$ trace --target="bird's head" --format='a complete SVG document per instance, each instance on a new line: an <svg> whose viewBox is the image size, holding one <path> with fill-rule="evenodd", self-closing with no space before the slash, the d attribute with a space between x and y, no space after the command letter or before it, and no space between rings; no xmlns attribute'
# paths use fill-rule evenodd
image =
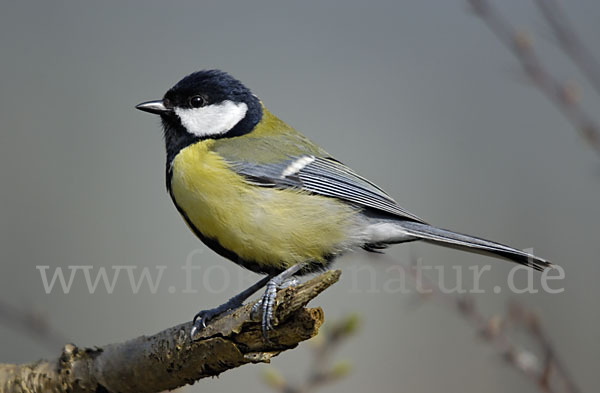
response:
<svg viewBox="0 0 600 393"><path fill-rule="evenodd" d="M228 74L218 70L203 70L191 74L185 77L166 92L162 100L150 101L139 104L136 108L143 111L160 115L163 123L168 151L174 148L180 149L198 140L240 136L251 132L262 117L262 109L259 99L246 87L239 81Z"/></svg>

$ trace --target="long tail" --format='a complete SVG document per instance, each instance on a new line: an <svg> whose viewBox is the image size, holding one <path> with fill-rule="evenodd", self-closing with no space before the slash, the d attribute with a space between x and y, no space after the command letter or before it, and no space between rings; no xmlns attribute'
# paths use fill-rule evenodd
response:
<svg viewBox="0 0 600 393"><path fill-rule="evenodd" d="M430 226L422 223L407 221L403 221L399 224L408 235L444 246L462 249L472 252L477 251L502 257L520 264L534 268L536 270L542 271L547 268L553 265L548 261L531 254L497 243L483 239L450 231Z"/></svg>

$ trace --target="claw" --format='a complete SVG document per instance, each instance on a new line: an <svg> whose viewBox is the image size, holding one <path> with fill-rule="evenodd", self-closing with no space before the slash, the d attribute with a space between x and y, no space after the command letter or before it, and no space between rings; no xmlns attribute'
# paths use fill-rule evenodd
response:
<svg viewBox="0 0 600 393"><path fill-rule="evenodd" d="M197 328L195 324L194 324L191 329L190 332L190 337L193 341L194 336L195 336L199 329Z"/></svg>
<svg viewBox="0 0 600 393"><path fill-rule="evenodd" d="M206 328L206 321L209 320L222 313L222 309L216 308L217 309L205 310L201 311L196 314L193 319L193 324L190 333L190 337L193 339L197 332Z"/></svg>

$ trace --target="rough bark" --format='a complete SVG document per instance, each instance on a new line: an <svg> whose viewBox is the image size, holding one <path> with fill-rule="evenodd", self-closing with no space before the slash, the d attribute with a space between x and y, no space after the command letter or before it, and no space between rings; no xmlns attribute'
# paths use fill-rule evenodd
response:
<svg viewBox="0 0 600 393"><path fill-rule="evenodd" d="M39 361L23 365L0 364L0 392L21 392L158 392L176 388L248 363L269 362L270 358L286 350L296 347L298 343L314 336L323 322L323 311L319 308L303 308L308 302L339 279L340 271L329 271L303 284L279 291L274 308L275 319L274 330L269 333L269 343L263 339L258 318L250 313L252 304L246 305L216 319L205 329L197 334L193 342L190 338L190 322L171 327L152 336L142 336L125 342L90 348L82 348L67 343L58 359L50 361Z"/></svg>

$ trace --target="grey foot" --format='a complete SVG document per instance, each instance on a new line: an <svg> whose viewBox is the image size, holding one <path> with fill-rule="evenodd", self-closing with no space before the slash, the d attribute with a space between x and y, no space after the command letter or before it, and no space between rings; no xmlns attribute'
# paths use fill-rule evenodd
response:
<svg viewBox="0 0 600 393"><path fill-rule="evenodd" d="M230 304L228 302L224 304L214 308L213 309L203 310L199 312L194 316L191 330L190 334L192 339L198 331L206 328L206 324L211 320L217 316L242 305L242 303L236 305L234 304Z"/></svg>
<svg viewBox="0 0 600 393"><path fill-rule="evenodd" d="M269 330L273 329L272 323L273 321L273 307L278 288L279 289L298 285L299 280L292 276L304 267L304 264L299 264L291 267L269 280L264 293L257 303L253 306L252 310L253 314L259 310L261 311L261 326L262 334L265 340L269 341L267 334Z"/></svg>
<svg viewBox="0 0 600 393"><path fill-rule="evenodd" d="M244 301L259 289L265 286L270 281L270 277L265 277L247 289L230 299L225 303L215 308L198 312L194 317L190 334L191 338L194 339L195 334L206 327L207 323L214 318L230 310L240 307Z"/></svg>

